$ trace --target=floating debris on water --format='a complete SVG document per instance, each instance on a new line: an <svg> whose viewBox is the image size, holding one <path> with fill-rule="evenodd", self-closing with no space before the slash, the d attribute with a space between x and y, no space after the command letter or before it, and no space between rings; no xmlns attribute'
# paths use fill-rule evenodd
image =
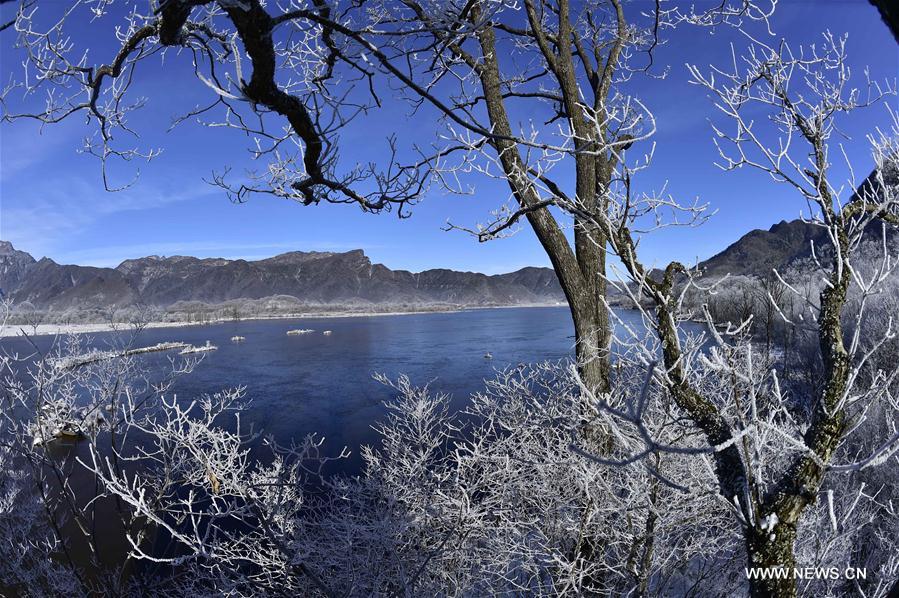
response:
<svg viewBox="0 0 899 598"><path fill-rule="evenodd" d="M213 351L217 350L219 348L216 346L211 344L211 342L207 340L205 346L191 346L182 350L180 353L181 355L197 353Z"/></svg>
<svg viewBox="0 0 899 598"><path fill-rule="evenodd" d="M50 360L54 368L61 369L71 369L80 367L103 360L125 357L146 353L188 348L190 344L182 342L164 342L150 346L119 351L102 351L96 350L81 355L71 356Z"/></svg>
<svg viewBox="0 0 899 598"><path fill-rule="evenodd" d="M190 344L183 342L164 342L156 344L156 345L125 351L125 356L129 355L152 352L162 351L188 347Z"/></svg>

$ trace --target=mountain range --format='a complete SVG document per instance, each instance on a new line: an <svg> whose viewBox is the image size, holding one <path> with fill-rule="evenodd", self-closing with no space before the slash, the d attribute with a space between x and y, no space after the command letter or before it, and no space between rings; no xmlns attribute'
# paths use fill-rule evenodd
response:
<svg viewBox="0 0 899 598"><path fill-rule="evenodd" d="M791 221L781 221L767 230L753 230L748 233L719 253L699 264L705 277L720 277L726 274L762 277L769 276L774 268L783 275L787 267L812 258L813 252L821 259L830 254L832 248L827 228L796 219ZM883 232L879 220L871 223L865 233L864 242L881 244ZM886 227L886 242L892 247L899 249L896 245L899 240L899 229L892 227Z"/></svg>
<svg viewBox="0 0 899 598"><path fill-rule="evenodd" d="M127 260L114 268L62 265L48 258L37 260L26 252L15 249L10 242L0 241L0 292L15 303L29 302L41 310L60 311L143 304L167 308L182 301L215 304L241 299L259 299L281 296L302 305L335 306L403 306L424 307L437 305L463 307L538 304L555 304L565 299L552 269L531 266L511 273L495 275L439 269L415 273L372 262L361 249L345 252L291 252L255 261L177 256L165 257L153 256ZM799 220L779 222L767 230L753 230L716 255L699 264L707 276L736 275L763 276L773 268L783 269L788 265L811 255L812 243L819 247L826 245L826 230Z"/></svg>
<svg viewBox="0 0 899 598"><path fill-rule="evenodd" d="M506 274L495 275L439 269L415 273L403 270L392 270L382 264L372 263L362 250L343 252L291 252L256 261L178 256L167 257L153 256L127 260L113 268L61 265L48 258L36 260L26 252L15 249L9 242L0 241L0 291L16 303L28 302L40 309L56 311L113 306L121 307L139 303L166 308L179 302L222 303L233 300L288 296L308 305L378 306L427 306L432 305L487 306L554 303L565 300L552 269L531 267Z"/></svg>
<svg viewBox="0 0 899 598"><path fill-rule="evenodd" d="M781 272L790 264L812 256L812 246L819 250L828 246L828 238L826 229L797 219L792 221L782 221L774 225L769 230L757 229L751 231L719 253L699 264L705 276L720 277L727 274L763 277L775 269Z"/></svg>

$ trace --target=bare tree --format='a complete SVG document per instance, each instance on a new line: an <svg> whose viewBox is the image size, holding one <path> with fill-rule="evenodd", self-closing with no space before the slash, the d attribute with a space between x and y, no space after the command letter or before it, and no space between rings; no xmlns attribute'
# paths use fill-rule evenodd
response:
<svg viewBox="0 0 899 598"><path fill-rule="evenodd" d="M878 10L884 23L888 26L896 41L899 42L899 13L895 7L891 5L885 0L869 0L871 4L875 6Z"/></svg>
<svg viewBox="0 0 899 598"><path fill-rule="evenodd" d="M864 236L878 223L899 225L899 123L892 111L892 129L869 136L876 168L861 184L852 179L852 164L847 164L852 192L848 198L832 171L840 148L832 143L839 115L895 95L895 88L868 82L865 90L850 87L850 73L845 61L845 40L825 33L824 43L796 55L785 42L774 48L752 38L747 53L728 70L713 68L708 76L695 66L689 66L694 82L710 90L720 111L732 121L730 130L719 124L714 130L725 170L746 166L763 171L779 182L792 186L812 210L809 221L827 231L828 247L814 247L817 270L824 279L820 295L806 303L807 314L815 324L823 367L822 392L797 411L781 388L776 370L755 372L752 344L738 340L750 321L727 328L735 343L714 332L717 347L703 357L681 339L678 322L684 318L682 304L687 286L699 283L692 272L678 262L670 263L660 277L652 275L638 259L631 217L617 221L598 215L594 221L605 229L630 278L655 307L645 313L647 325L657 332L662 359L657 371L658 382L677 407L704 434L722 497L733 504L744 533L747 563L750 569L784 570L786 575L750 579L753 596L795 596L795 548L802 517L823 491L827 478L887 462L899 449L899 433L895 426L896 396L890 393L899 372L895 365L863 375L876 351L896 335L890 320L880 338L863 347L866 298L876 295L896 266L884 242L881 260L866 277L853 258ZM868 426L880 436L868 455L854 455L848 463L837 465L835 459L847 445L847 437ZM618 201L627 205L642 201L651 210L670 210L670 198L634 197L626 184ZM843 324L849 289L857 288L861 302L846 339ZM702 389L709 374L733 380L733 392L726 395ZM633 457L642 459L659 451L684 452L701 449L664 447L644 433L647 448ZM625 411L610 411L631 426L640 426L643 402ZM883 413L895 423L881 430L875 422ZM657 358L643 346L644 360L651 365ZM759 122L758 110L764 110L768 119Z"/></svg>
<svg viewBox="0 0 899 598"><path fill-rule="evenodd" d="M752 492L765 490L807 451L795 403L744 337L715 335L716 348L706 351L704 336L659 337L658 313L646 308L647 330L632 328L612 371L612 392L597 395L565 363L515 367L499 373L458 417L449 412L450 399L399 379L389 415L377 427L381 443L363 450L365 469L358 477L322 477L318 439L308 438L287 448L251 433L240 423L246 401L242 388L196 398L161 395L169 384L145 386L136 358L93 361L71 368L79 343L61 347L60 360L40 360L26 377L7 375L2 394L21 410L4 423L3 443L35 470L17 477L15 468L4 469L0 483L15 490L8 502L0 501L0 525L12 530L4 578L47 594L64 585L70 592L173 596L236 594L369 595L377 594L436 595L452 590L460 594L731 595L743 589L744 535L779 524L763 514L761 501L748 511L721 490L717 456L737 446ZM869 394L884 378L859 377L855 385L866 394L850 396L854 408L868 406L837 456L849 460L826 477L832 481L797 522L796 555L810 566L829 566L849 556L878 574L861 592L881 598L899 573L896 539L899 517L882 484L860 485L856 477L897 456L888 442L899 408L894 396ZM720 445L710 445L705 431L680 409L668 369L657 358L677 353L687 389L716 408L732 434ZM125 524L120 531L129 548L124 565L103 566L111 537L95 532L105 504ZM615 440L608 452L597 456L579 433L584 397ZM54 430L74 422L82 433L80 458L61 459ZM845 593L839 582L808 580L802 589L816 595ZM57 553L56 561L37 553L15 526L27 524L34 530L27 537ZM1 365L10 373L20 366L5 355ZM97 411L109 418L107 425L90 425ZM125 565L133 562L145 564L143 576ZM73 556L87 554L87 570Z"/></svg>
<svg viewBox="0 0 899 598"><path fill-rule="evenodd" d="M177 378L192 371L198 359L172 360L170 369L152 372L120 350L115 358L92 359L84 338L71 336L45 350L32 341L29 352L21 355L5 349L0 354L0 462L4 465L1 478L0 521L4 539L0 546L0 589L13 595L36 596L69 593L82 597L96 592L121 595L132 590L135 581L126 574L132 559L114 547L118 534L125 530L141 543L151 530L150 523L136 518L123 502L109 499L99 480L77 462L77 445L84 443L110 460L108 466L122 475L132 467L122 447L131 446L133 430L128 421L150 414ZM0 313L0 329L6 325L7 317Z"/></svg>
<svg viewBox="0 0 899 598"><path fill-rule="evenodd" d="M703 207L635 193L637 175L649 162L626 160L653 133L652 114L636 99L621 94L618 84L648 66L662 29L684 21L706 25L768 15L749 3L699 14L656 8L647 16L629 16L619 2L586 4L582 13L565 2L500 2L289 5L274 16L257 0L211 2L170 0L152 14L130 13L121 34L122 50L107 66L92 67L69 46L61 25L42 32L23 8L15 25L30 63L43 75L23 90L68 89L69 95L52 94L46 112L4 115L52 122L85 112L98 129L90 149L106 162L153 154L119 146L110 131L128 129L127 90L141 61L172 46L187 50L216 99L187 116L202 118L223 109L222 122L258 139L257 158L270 160L265 172L233 182L224 172L213 178L241 201L251 193L268 193L305 202L350 202L373 212L407 207L431 180L462 193L461 177L470 172L500 176L510 187L510 204L474 232L482 241L511 233L523 218L540 238L567 294L577 330L579 375L510 372L470 407L479 428L461 439L444 410L445 401L400 381L397 413L382 426L383 449L367 451L368 476L334 482L333 504L316 511L298 489L304 475L317 475L315 443L278 451L273 465L250 461L246 436L220 425L242 395L231 392L186 405L161 399L155 417L122 416L123 425L147 439L137 456L118 444L109 455L91 446L90 460L80 462L106 491L124 502L127 517L165 529L182 552L162 555L147 551L141 534L129 529L133 558L187 568L178 591L253 585L321 593L432 593L447 586L461 593L520 592L664 593L685 583L714 588L714 568L744 561L749 567L789 569L801 557L823 563L858 540L867 521L879 515L877 566L895 576L895 508L855 483L859 474L898 459L896 368L872 367L878 350L895 337L889 318L878 338L864 340L866 303L896 267L888 254L867 274L854 260L862 240L876 222L897 223L897 130L872 135L875 171L846 198L832 166L836 117L893 91L870 86L870 99L849 88L843 41L829 35L820 49L801 56L752 39L746 60L708 76L691 66L694 82L708 89L736 132L716 128L725 168L753 167L794 188L813 210L808 219L828 232L829 248L813 255L822 282L820 294L802 292L780 278L813 321L823 365L822 391L808 402L790 394L736 321L721 333L709 316L712 341L683 334L684 296L704 283L681 263L651 273L636 255L640 235L666 224L702 222ZM411 103L439 113L451 140L420 151L419 159L402 165L393 141L390 164L339 171L334 134L351 119L379 102L376 74L400 82ZM607 247L620 258L632 285L624 285L655 338L633 331L615 368L609 367L610 327L605 299ZM600 456L578 434L583 404L614 440ZM513 111L534 101L553 126L513 128ZM794 578L751 579L755 595L796 595ZM116 466L116 458L149 460L152 472L137 476ZM848 336L843 325L850 288L857 291L860 305ZM368 90L361 105L345 86L354 76ZM564 169L573 174L573 193L553 178ZM568 242L559 208L573 221L574 244ZM746 112L762 109L770 118L757 125ZM675 579L685 569L696 571L697 579ZM506 47L522 64L505 63ZM281 64L295 78L276 77ZM333 571L353 572L332 580Z"/></svg>
<svg viewBox="0 0 899 598"><path fill-rule="evenodd" d="M576 332L576 351L582 375L592 388L609 390L610 328L606 303L606 233L575 209L563 217L549 208L574 202L589 212L606 209L620 151L652 135L655 123L638 98L628 97L620 87L635 75L649 73L665 30L682 23L710 26L768 19L777 0L724 2L703 13L655 3L649 10L617 0L593 0L575 5L566 0L420 2L416 0L361 3L324 0L287 2L274 10L258 1L166 0L151 12L128 11L118 32L121 50L105 64L91 64L66 35L66 21L77 11L88 7L99 24L112 12L110 3L77 2L49 28L38 28L33 7L22 6L15 27L29 68L39 76L14 82L6 91L4 119L34 118L49 124L83 113L97 128L84 149L100 157L106 188L115 188L106 167L115 159L153 158L155 150L120 145L116 131L132 132L129 116L141 103L127 100L142 61L175 48L193 62L198 79L212 90L215 99L180 116L236 129L252 138L254 159L269 161L263 170L233 179L229 167L211 178L239 202L259 192L303 202L353 203L369 213L395 209L401 217L432 181L455 193L471 192L462 179L474 173L505 180L510 190L509 203L496 209L490 222L471 230L481 242L511 233L526 219L549 257L568 300ZM439 119L432 148L409 148L419 157L403 162L396 138L388 140L387 160L381 165L354 165L343 173L338 162L338 134L349 122L381 104L382 79L414 107ZM10 104L14 89L29 95L47 92L47 106L39 112L15 111ZM575 180L572 201L564 193L564 179ZM565 236L573 216L573 245ZM518 114L529 114L528 122L517 126ZM541 127L530 120L534 114L547 121Z"/></svg>
<svg viewBox="0 0 899 598"><path fill-rule="evenodd" d="M26 302L16 305L12 315L24 325L30 328L31 335L36 335L41 324L44 322L46 314L30 302Z"/></svg>
<svg viewBox="0 0 899 598"><path fill-rule="evenodd" d="M132 335L137 336L151 323L159 319L160 313L159 309L141 302L130 307L128 317L128 321Z"/></svg>

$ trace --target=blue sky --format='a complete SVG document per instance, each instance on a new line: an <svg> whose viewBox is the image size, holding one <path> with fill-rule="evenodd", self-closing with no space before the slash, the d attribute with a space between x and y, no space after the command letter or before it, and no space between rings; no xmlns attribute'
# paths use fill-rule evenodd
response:
<svg viewBox="0 0 899 598"><path fill-rule="evenodd" d="M38 257L47 256L59 262L111 266L125 259L151 254L255 259L291 250L342 251L361 247L376 262L413 271L438 267L494 273L550 263L528 228L511 238L480 244L466 234L441 230L447 219L467 226L484 220L509 194L502 184L481 178L468 179L476 193L462 197L433 192L423 199L409 219L399 220L393 214L365 215L353 207L336 205L303 206L280 199L260 196L240 206L230 203L220 190L204 183L202 178L225 165L245 163L247 141L235 132L187 124L165 134L172 116L212 99L209 90L189 74L187 57L169 56L164 66L155 62L141 73L136 92L149 100L136 122L147 144L165 148L160 158L140 165L140 180L125 192L105 193L96 160L77 152L82 137L90 131L79 118L41 129L32 121L0 125L0 237ZM700 198L718 211L711 221L699 229L672 230L650 236L640 245L645 261L658 264L674 258L689 262L711 256L750 230L797 217L804 204L791 191L756 172L723 173L712 164L717 157L707 119L719 120L703 90L688 84L685 63L727 63L733 41L738 50L747 43L730 32L682 28L657 53L656 62L671 65L667 80L636 84L636 90L658 118L657 144L653 169L640 178L646 189L657 189L667 182L668 190L681 199ZM899 69L898 48L873 7L863 0L781 0L772 28L793 45L818 41L823 30L849 34L848 49L852 67L859 77L867 66L874 78L895 78ZM410 118L407 106L388 100L382 110L357 123L343 137L342 162L367 161L383 152L385 136L398 124L403 142L429 144L435 129L426 114ZM881 106L863 111L842 123L850 156L859 172L871 167L864 135L888 121L886 109ZM106 61L115 51L108 24L105 32L86 26L70 31L77 46L90 42L95 61ZM12 31L0 34L3 79L19 68L20 55L10 50ZM134 169L128 168L112 172L120 182L129 179ZM48 2L41 8L52 12L64 3ZM13 7L4 3L2 17Z"/></svg>

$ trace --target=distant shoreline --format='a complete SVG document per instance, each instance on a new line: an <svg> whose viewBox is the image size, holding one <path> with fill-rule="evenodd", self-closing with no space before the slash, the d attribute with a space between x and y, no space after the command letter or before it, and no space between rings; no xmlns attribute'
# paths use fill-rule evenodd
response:
<svg viewBox="0 0 899 598"><path fill-rule="evenodd" d="M147 323L143 329L177 328L214 325L231 322L269 320L312 319L366 317L456 313L484 309L505 309L547 307L567 307L566 303L537 303L529 304L482 306L469 306L399 311L367 312L344 311L326 312L307 312L243 317L238 320L231 318L215 318L203 322L167 321L156 321ZM71 334L85 334L129 331L133 326L127 322L115 323L39 324L35 332L31 325L17 324L8 324L0 328L0 338L28 336L65 336Z"/></svg>

